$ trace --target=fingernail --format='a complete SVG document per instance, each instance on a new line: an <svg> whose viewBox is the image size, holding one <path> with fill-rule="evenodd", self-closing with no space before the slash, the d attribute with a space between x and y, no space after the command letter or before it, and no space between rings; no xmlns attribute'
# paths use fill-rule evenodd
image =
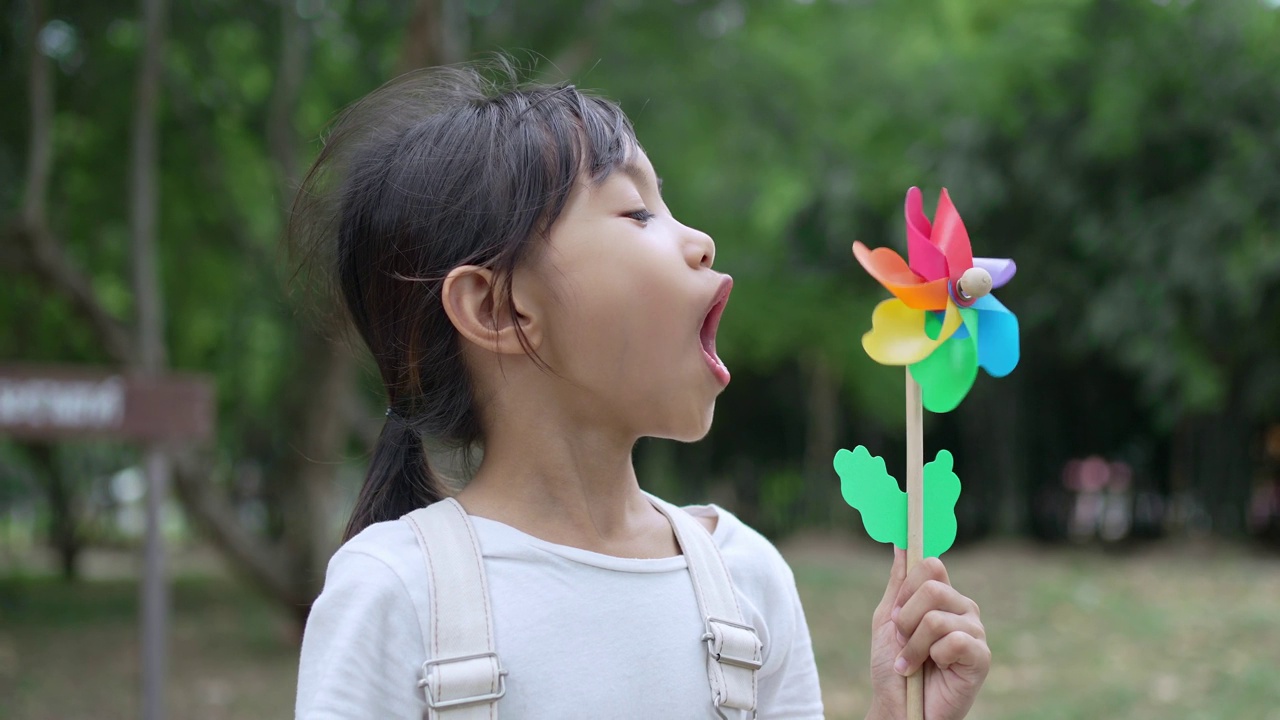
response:
<svg viewBox="0 0 1280 720"><path fill-rule="evenodd" d="M908 665L907 660L903 657L899 656L894 665L894 670L899 674L905 676Z"/></svg>
<svg viewBox="0 0 1280 720"><path fill-rule="evenodd" d="M891 620L896 622L899 616L900 612L900 607L894 607L891 612Z"/></svg>

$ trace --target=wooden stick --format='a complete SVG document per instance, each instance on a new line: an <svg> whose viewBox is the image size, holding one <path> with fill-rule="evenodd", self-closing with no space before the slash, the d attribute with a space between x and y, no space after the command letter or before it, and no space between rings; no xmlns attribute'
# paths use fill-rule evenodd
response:
<svg viewBox="0 0 1280 720"><path fill-rule="evenodd" d="M907 567L908 573L923 560L924 521L923 512L923 423L922 390L906 367L906 434L907 456L906 485L908 505L907 550ZM924 720L924 666L906 679L907 687L907 720Z"/></svg>

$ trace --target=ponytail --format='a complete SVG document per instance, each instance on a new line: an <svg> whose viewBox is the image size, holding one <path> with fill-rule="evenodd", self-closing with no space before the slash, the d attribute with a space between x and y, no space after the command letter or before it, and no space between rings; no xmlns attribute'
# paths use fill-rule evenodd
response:
<svg viewBox="0 0 1280 720"><path fill-rule="evenodd" d="M445 498L447 494L444 486L433 474L427 461L423 440L415 427L393 411L388 411L387 419L375 445L369 469L344 534L344 543L373 523L396 519L418 508L427 506Z"/></svg>

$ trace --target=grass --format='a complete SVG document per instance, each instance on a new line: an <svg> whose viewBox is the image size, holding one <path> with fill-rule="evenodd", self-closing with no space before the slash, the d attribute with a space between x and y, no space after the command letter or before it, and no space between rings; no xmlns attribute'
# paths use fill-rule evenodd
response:
<svg viewBox="0 0 1280 720"><path fill-rule="evenodd" d="M15 720L74 720L136 718L141 715L136 584L127 580L93 581L70 586L56 579L10 579L0 581L0 717ZM242 587L223 578L181 578L172 589L172 615L167 703L170 717L185 720L228 720L232 718L291 718L297 657L295 633L284 616Z"/></svg>
<svg viewBox="0 0 1280 720"><path fill-rule="evenodd" d="M954 583L981 604L994 656L993 670L972 717L984 720L1118 718L1134 720L1280 720L1280 560L1233 548L1158 547L1122 555L1018 545L987 545L953 551L946 558ZM0 717L15 720L131 718L139 716L135 584L125 579L67 585L51 578L14 577L0 581ZM179 579L174 586L168 701L172 717L194 720L290 717L296 678L296 638L286 618L240 586L218 575ZM882 592L888 561L884 548L825 537L794 540L783 547L795 571L810 621L830 719L861 717L867 703L866 654L869 616Z"/></svg>
<svg viewBox="0 0 1280 720"><path fill-rule="evenodd" d="M993 668L971 717L995 720L1064 720L1112 718L1131 720L1280 720L1280 560L1233 548L1203 549L1163 546L1118 556L1079 549L988 545L951 552L945 558L954 585L980 603L993 654ZM882 592L889 561L881 551L825 539L795 542L787 548L808 613L830 718L860 718L870 693L866 672L867 620Z"/></svg>

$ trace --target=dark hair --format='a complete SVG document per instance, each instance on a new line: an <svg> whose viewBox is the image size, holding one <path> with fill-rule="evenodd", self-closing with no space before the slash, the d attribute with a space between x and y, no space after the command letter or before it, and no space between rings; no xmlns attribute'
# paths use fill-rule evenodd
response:
<svg viewBox="0 0 1280 720"><path fill-rule="evenodd" d="M472 385L462 356L459 337L439 301L443 280L452 268L470 263L493 269L500 287L508 286L514 269L537 251L563 209L575 183L585 177L597 182L626 160L636 143L632 126L617 104L582 93L571 85L519 85L509 63L499 61L496 69L502 80L486 80L486 67L472 65L420 71L394 80L348 108L336 120L292 207L289 232L292 247L326 266L347 315L372 354L387 393L389 411L343 539L350 538L372 523L392 519L445 497L448 491L428 465L423 438L445 447L467 449L483 441ZM499 299L515 312L510 293Z"/></svg>

